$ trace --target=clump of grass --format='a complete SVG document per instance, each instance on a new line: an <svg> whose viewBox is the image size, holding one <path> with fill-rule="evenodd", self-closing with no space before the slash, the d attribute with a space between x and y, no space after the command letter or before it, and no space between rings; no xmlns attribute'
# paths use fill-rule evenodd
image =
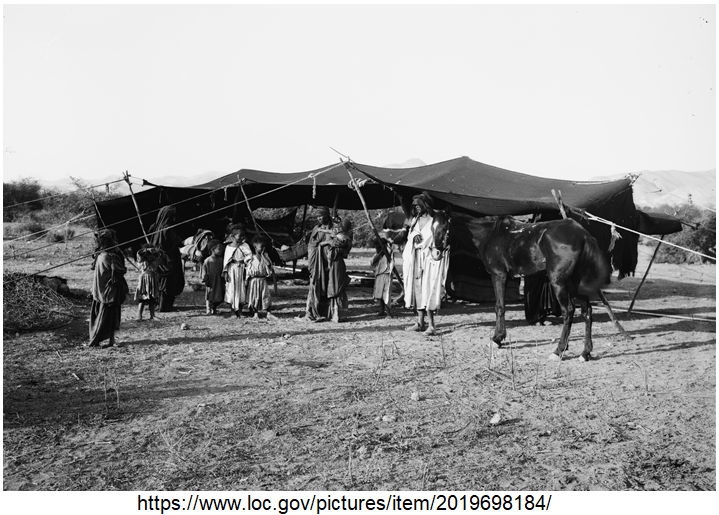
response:
<svg viewBox="0 0 719 515"><path fill-rule="evenodd" d="M3 272L3 333L9 333L47 328L66 321L73 316L69 312L73 305L66 299L54 291L38 282L31 275L15 272Z"/></svg>

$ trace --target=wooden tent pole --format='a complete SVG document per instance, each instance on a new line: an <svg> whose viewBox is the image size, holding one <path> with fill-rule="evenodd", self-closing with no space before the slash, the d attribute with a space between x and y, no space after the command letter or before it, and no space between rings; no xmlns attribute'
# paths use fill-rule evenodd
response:
<svg viewBox="0 0 719 515"><path fill-rule="evenodd" d="M364 198L360 190L360 188L345 162L345 168L349 175L351 180L350 182L353 186L359 197L361 202L369 224L378 240L381 242L383 241L371 218ZM404 291L402 279L395 267L393 265L392 271L399 282L401 290ZM388 260L388 264L392 262L392 257L387 250L384 244L381 247L385 256Z"/></svg>
<svg viewBox="0 0 719 515"><path fill-rule="evenodd" d="M339 189L336 193L332 210L332 217L334 218L337 216L338 204L340 196L340 192Z"/></svg>
<svg viewBox="0 0 719 515"><path fill-rule="evenodd" d="M96 213L104 229L105 227L106 229L106 225L100 213L100 211L98 207L97 203L93 198L93 202L95 209Z"/></svg>
<svg viewBox="0 0 719 515"><path fill-rule="evenodd" d="M612 321L619 332L627 340L631 340L631 338L621 325L615 315L605 295L600 289L597 293L600 299L605 306ZM560 190L556 192L553 188L551 191L559 207L560 213L565 220L567 216L565 209Z"/></svg>
<svg viewBox="0 0 719 515"><path fill-rule="evenodd" d="M647 277L653 262L656 257L665 235L661 235L660 241L655 248L647 268L644 274L640 283L635 291L627 312L627 315L631 314L634 303L641 288Z"/></svg>
<svg viewBox="0 0 719 515"><path fill-rule="evenodd" d="M243 186L245 180L244 178L239 180L239 185L249 212L253 222L255 229L259 235L259 228L253 213Z"/></svg>
<svg viewBox="0 0 719 515"><path fill-rule="evenodd" d="M128 171L126 170L124 178L128 185L129 189L136 211L139 222L144 236L147 244L151 243L150 242L149 238L145 230L141 217L139 208L135 198L131 183L129 177L130 177Z"/></svg>

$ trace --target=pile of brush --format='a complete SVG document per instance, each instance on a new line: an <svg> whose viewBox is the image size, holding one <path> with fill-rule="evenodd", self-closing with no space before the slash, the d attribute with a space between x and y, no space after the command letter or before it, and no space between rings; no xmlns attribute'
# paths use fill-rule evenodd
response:
<svg viewBox="0 0 719 515"><path fill-rule="evenodd" d="M70 301L49 287L37 280L37 276L16 272L3 272L3 332L8 333L51 328L68 321L72 317L71 310L73 305Z"/></svg>

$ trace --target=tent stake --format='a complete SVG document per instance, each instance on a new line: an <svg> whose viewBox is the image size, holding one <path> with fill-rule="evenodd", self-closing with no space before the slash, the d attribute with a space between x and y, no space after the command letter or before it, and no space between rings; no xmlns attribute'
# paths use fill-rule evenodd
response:
<svg viewBox="0 0 719 515"><path fill-rule="evenodd" d="M128 185L131 196L135 207L140 225L144 236L147 243L149 244L150 242L149 238L145 230L141 217L139 208L135 198L131 183L129 177L130 177L128 171L126 170L124 178Z"/></svg>
<svg viewBox="0 0 719 515"><path fill-rule="evenodd" d="M659 242L655 248L647 268L644 274L640 283L635 291L631 302L627 311L627 315L631 314L634 303L641 288L647 277L653 262L656 256L661 245L665 235L662 235Z"/></svg>
<svg viewBox="0 0 719 515"><path fill-rule="evenodd" d="M631 341L631 338L621 325L615 315L605 295L600 289L597 293L602 302L605 306L613 323L624 339ZM551 192L557 202L562 218L566 219L567 215L565 209L560 190L556 192L553 188Z"/></svg>
<svg viewBox="0 0 719 515"><path fill-rule="evenodd" d="M370 226L378 239L381 243L382 240L371 218L364 198L360 190L360 188L346 163L345 162L345 167L351 179L350 183L358 194ZM402 279L395 267L393 266L392 270L399 282L401 290L404 291ZM385 245L381 245L382 251L390 264L392 262L392 258L387 250Z"/></svg>

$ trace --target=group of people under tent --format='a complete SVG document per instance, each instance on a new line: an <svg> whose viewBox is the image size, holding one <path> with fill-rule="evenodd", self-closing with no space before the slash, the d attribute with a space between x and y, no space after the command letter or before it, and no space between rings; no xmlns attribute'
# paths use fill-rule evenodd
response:
<svg viewBox="0 0 719 515"><path fill-rule="evenodd" d="M405 307L416 312L416 320L407 330L436 335L435 314L441 305L450 254L445 252L438 261L431 257L433 200L427 192L413 196L411 212L398 238L381 237L374 241L375 253L370 262L375 276L373 296L379 305L381 316L391 316L391 291L394 262L393 243L405 243L403 253L403 282ZM225 241L212 240L209 245L211 255L203 261L200 278L205 286L206 314L215 315L219 305L226 301L234 315L241 317L244 306L253 317L263 314L269 319L277 318L271 313L271 296L267 279L273 275L272 263L267 254L269 239L260 235L247 242L243 224L233 224ZM316 207L317 223L307 239L309 284L304 314L296 318L304 321L315 322L327 320L341 323L346 317L348 307L347 288L350 282L345 263L352 247L352 228L350 220L331 216L328 207ZM140 274L134 295L140 321L147 306L150 319L154 319L156 308L161 312L173 311L175 298L185 289L184 266L180 254L181 240L174 230L176 211L175 206L165 206L158 211L157 221L149 228L150 240L139 250L136 256ZM124 277L126 270L124 254L120 251L115 231L105 228L96 234L97 247L92 264L94 271L90 325L90 347L99 346L102 341L109 340L108 347L115 344L115 331L119 329L122 305L130 292Z"/></svg>

